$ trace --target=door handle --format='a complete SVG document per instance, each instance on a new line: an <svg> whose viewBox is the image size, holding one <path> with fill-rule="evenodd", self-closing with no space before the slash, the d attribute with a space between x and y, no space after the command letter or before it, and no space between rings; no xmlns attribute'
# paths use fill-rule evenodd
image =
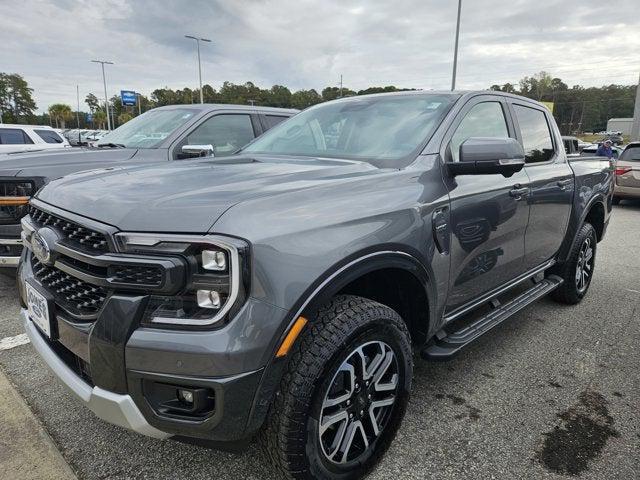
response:
<svg viewBox="0 0 640 480"><path fill-rule="evenodd" d="M564 190L566 187L570 186L573 182L573 180L572 179L569 179L565 180L557 181L557 186Z"/></svg>
<svg viewBox="0 0 640 480"><path fill-rule="evenodd" d="M529 188L527 187L522 187L519 185L515 185L509 192L510 196L514 197L516 200L520 200L523 196L526 196L529 192Z"/></svg>

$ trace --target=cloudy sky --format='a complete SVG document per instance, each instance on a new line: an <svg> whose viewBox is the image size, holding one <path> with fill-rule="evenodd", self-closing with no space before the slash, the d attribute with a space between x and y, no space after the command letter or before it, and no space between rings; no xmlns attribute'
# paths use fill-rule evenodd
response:
<svg viewBox="0 0 640 480"><path fill-rule="evenodd" d="M185 33L210 38L214 42L202 46L203 81L217 88L226 80L238 83L250 80L263 87L281 83L294 90L337 85L342 73L345 86L354 89L385 85L430 89L448 89L450 82L457 2L453 0L375 0L363 1L333 0L181 0L0 0L0 71L22 74L33 88L39 111L56 102L75 104L76 84L82 99L90 92L103 96L100 66L89 61L102 58L116 63L107 67L107 85L110 97L121 89L131 89L147 94L158 87L197 87L197 67L194 41L183 38ZM514 82L543 69L573 85L631 84L637 82L640 71L640 0L463 0L458 88L485 88L495 83Z"/></svg>

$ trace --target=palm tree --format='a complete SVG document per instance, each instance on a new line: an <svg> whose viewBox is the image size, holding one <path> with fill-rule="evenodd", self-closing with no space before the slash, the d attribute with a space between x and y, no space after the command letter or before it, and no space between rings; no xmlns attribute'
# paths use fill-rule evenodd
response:
<svg viewBox="0 0 640 480"><path fill-rule="evenodd" d="M70 106L66 104L53 104L49 106L48 112L51 118L55 119L56 127L64 129L65 127L65 122L71 120L73 117L73 112Z"/></svg>
<svg viewBox="0 0 640 480"><path fill-rule="evenodd" d="M103 129L107 119L105 114L104 111L100 110L96 110L93 114L93 123L99 127L97 128Z"/></svg>

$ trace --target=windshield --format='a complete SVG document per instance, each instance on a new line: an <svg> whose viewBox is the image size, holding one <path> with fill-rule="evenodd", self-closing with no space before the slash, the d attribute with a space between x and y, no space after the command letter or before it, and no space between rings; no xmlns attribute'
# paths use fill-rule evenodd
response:
<svg viewBox="0 0 640 480"><path fill-rule="evenodd" d="M129 148L157 148L165 138L196 115L199 111L195 109L175 108L177 109L163 109L151 110L131 120L109 133L103 136L96 145L116 144Z"/></svg>
<svg viewBox="0 0 640 480"><path fill-rule="evenodd" d="M416 153L417 149L429 138L444 116L459 96L450 94L411 94L355 97L318 105L308 109L271 129L245 148L243 152L364 160L378 166L398 166L400 160Z"/></svg>

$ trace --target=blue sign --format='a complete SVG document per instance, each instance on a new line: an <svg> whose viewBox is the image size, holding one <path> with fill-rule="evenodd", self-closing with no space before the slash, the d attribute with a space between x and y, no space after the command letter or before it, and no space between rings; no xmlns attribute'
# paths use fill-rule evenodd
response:
<svg viewBox="0 0 640 480"><path fill-rule="evenodd" d="M93 115L90 113L89 112L86 116L86 122L88 123L92 123L93 121Z"/></svg>
<svg viewBox="0 0 640 480"><path fill-rule="evenodd" d="M137 104L137 96L136 92L132 91L128 91L122 90L121 93L121 101L123 106L136 106Z"/></svg>

